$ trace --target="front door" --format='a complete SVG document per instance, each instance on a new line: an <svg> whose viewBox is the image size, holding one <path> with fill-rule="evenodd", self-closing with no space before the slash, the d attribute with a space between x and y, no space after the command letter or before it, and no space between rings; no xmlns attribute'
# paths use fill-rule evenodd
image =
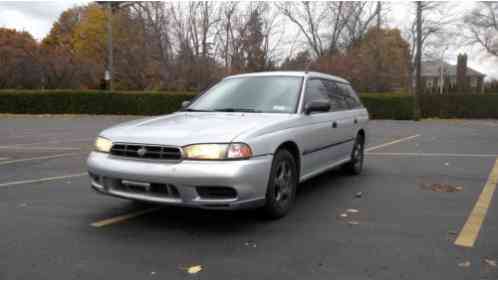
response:
<svg viewBox="0 0 498 281"><path fill-rule="evenodd" d="M341 145L345 138L344 133L344 121L342 117L342 113L334 110L333 102L329 96L327 87L322 79L311 78L306 81L306 89L303 102L304 106L312 100L328 100L331 104L331 111L327 112L316 112L302 117L306 129L304 137L302 153L303 157L302 159L305 170L303 170L303 175L325 168L340 160L341 156L337 149Z"/></svg>

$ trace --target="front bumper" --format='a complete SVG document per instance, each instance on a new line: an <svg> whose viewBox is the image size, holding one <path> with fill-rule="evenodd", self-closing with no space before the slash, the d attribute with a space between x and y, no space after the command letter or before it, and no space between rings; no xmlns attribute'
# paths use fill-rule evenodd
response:
<svg viewBox="0 0 498 281"><path fill-rule="evenodd" d="M268 155L245 160L223 161L196 161L186 160L173 162L127 158L114 156L105 153L91 152L87 161L88 171L91 176L91 186L96 190L105 194L130 199L158 203L212 209L237 209L257 207L264 205L268 180L271 168L272 156ZM175 191L163 194L147 190L131 191L122 187L122 182L132 182L157 185L162 184L166 189ZM221 196L211 197L199 192L199 188L218 188L216 187L235 189L235 195L228 198Z"/></svg>

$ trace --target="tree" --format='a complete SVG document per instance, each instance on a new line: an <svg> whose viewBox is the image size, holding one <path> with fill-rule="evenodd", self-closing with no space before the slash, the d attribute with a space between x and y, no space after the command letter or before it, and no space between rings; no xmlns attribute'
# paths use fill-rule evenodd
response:
<svg viewBox="0 0 498 281"><path fill-rule="evenodd" d="M332 55L342 50L352 48L355 43L360 41L372 24L378 12L375 4L370 2L353 1L349 2L345 1L316 2L308 1L303 1L301 2L287 2L281 3L277 2L276 6L282 14L298 27L305 38L305 43L308 48L312 50L315 57L328 55Z"/></svg>
<svg viewBox="0 0 498 281"><path fill-rule="evenodd" d="M409 53L409 45L407 41L402 38L400 30L396 29L377 29L377 27L371 27L359 42L357 42L353 48L331 56L323 56L319 58L312 67L320 71L341 76L351 81L355 88L363 92L379 91L381 92L397 90L405 87L409 82L408 67ZM381 65L387 65L390 67L378 68L379 61ZM378 49L375 53L371 51Z"/></svg>
<svg viewBox="0 0 498 281"><path fill-rule="evenodd" d="M39 86L41 80L39 67L37 59L38 57L38 47L37 43L29 33L25 32L19 32L12 29L0 28L0 88L25 88L29 89L36 88Z"/></svg>
<svg viewBox="0 0 498 281"><path fill-rule="evenodd" d="M418 38L422 43L420 53L422 59L425 57L433 57L440 58L448 48L449 42L455 42L455 34L451 31L457 19L452 12L456 5L454 2L448 3L446 2L424 1L419 2L415 2L415 6L411 14L413 17L408 20L408 24L404 30L404 37L410 44L410 58L408 67L413 83L409 83L408 88L409 92L413 95L414 91L413 85L416 83L416 70L417 46ZM417 25L417 18L419 5L420 5L421 25L421 32L418 34Z"/></svg>
<svg viewBox="0 0 498 281"><path fill-rule="evenodd" d="M299 52L293 57L287 57L281 65L280 68L283 70L288 70L301 71L306 70L308 66L312 63L312 59L310 54L308 50L304 50L304 51Z"/></svg>
<svg viewBox="0 0 498 281"><path fill-rule="evenodd" d="M470 33L470 42L479 45L483 48L491 55L498 57L498 2L478 2L476 8L471 11L464 19L465 26Z"/></svg>
<svg viewBox="0 0 498 281"><path fill-rule="evenodd" d="M342 15L344 3L339 1L335 8L322 2L314 2L304 1L302 2L292 2L276 3L277 7L283 15L287 17L291 22L295 24L304 36L306 44L312 51L315 57L319 57L324 55L329 54L337 49L338 41L341 34L345 27L346 23L345 17ZM332 22L329 26L326 19L331 19ZM330 38L328 43L324 42L326 37ZM326 33L323 31L326 29Z"/></svg>

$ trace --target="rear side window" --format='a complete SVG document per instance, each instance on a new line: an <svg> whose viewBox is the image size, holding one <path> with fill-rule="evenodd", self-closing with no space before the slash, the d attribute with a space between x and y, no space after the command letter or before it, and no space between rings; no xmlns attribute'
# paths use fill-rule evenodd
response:
<svg viewBox="0 0 498 281"><path fill-rule="evenodd" d="M347 103L349 108L351 109L362 108L363 106L361 102L356 93L350 85L344 84L338 84L339 87L341 91L341 95L343 96Z"/></svg>
<svg viewBox="0 0 498 281"><path fill-rule="evenodd" d="M347 101L341 93L341 90L335 82L328 80L322 80L327 90L327 94L329 97L331 101L331 111L337 111L348 110L349 108Z"/></svg>

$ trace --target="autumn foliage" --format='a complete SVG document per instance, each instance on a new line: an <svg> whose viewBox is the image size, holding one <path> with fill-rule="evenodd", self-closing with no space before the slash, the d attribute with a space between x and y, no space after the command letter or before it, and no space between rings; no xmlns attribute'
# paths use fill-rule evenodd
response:
<svg viewBox="0 0 498 281"><path fill-rule="evenodd" d="M366 28L366 23L358 31L352 30L345 41L343 37L335 47L325 48L319 55L310 47L284 58L275 51L282 43L277 34L285 27L279 28L276 13L279 9L271 9L269 3L255 2L244 4L237 2L226 2L221 5L213 2L134 2L112 13L114 84L116 90L202 90L214 82L229 74L271 70L315 70L341 76L351 81L360 91L390 91L406 87L408 82L409 46L397 29L379 29L375 27ZM54 24L49 34L39 43L26 33L0 27L0 89L105 89L104 73L107 66L108 13L97 2L65 10ZM353 5L344 11L353 11Z"/></svg>

